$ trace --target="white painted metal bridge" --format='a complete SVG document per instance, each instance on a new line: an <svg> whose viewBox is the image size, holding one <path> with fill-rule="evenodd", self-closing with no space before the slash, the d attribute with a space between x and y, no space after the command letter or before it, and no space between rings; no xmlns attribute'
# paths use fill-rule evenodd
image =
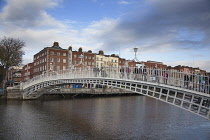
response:
<svg viewBox="0 0 210 140"><path fill-rule="evenodd" d="M140 69L130 68L101 68L100 70L96 68L81 68L55 72L53 71L44 73L32 79L21 84L21 89L24 91L23 96L24 99L30 99L37 98L43 94L43 90L50 87L54 85L61 85L71 83L77 83L97 85L97 84L104 85L109 87L120 88L160 100L179 107L188 111L196 114L210 120L210 92L209 77L198 74L184 73L172 71L163 70L155 69Z"/></svg>

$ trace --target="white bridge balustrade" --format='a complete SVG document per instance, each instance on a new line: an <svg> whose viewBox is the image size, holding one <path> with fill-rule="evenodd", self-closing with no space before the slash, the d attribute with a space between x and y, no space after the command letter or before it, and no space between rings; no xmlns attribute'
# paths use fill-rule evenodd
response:
<svg viewBox="0 0 210 140"><path fill-rule="evenodd" d="M68 70L60 71L56 71L46 72L32 79L21 84L21 89L24 91L23 96L24 99L32 99L37 98L43 94L45 89L49 88L53 85L60 85L70 83L96 84L105 85L109 87L114 87L123 89L154 98L168 103L179 107L188 111L196 114L210 120L210 93L209 76L205 76L200 74L186 73L164 70L157 69L129 68L128 67L118 68L111 67L107 68L100 68L102 69L83 67L85 68L76 68Z"/></svg>

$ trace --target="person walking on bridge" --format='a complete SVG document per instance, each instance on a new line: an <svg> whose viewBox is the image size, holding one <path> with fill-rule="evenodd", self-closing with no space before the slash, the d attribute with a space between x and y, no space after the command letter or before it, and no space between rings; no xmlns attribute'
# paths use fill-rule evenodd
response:
<svg viewBox="0 0 210 140"><path fill-rule="evenodd" d="M119 77L123 79L124 77L124 68L122 66L120 69L120 74L121 76Z"/></svg>
<svg viewBox="0 0 210 140"><path fill-rule="evenodd" d="M165 71L164 70L163 76L164 84L167 84L168 77L168 73Z"/></svg>
<svg viewBox="0 0 210 140"><path fill-rule="evenodd" d="M134 76L134 80L138 80L139 78L138 79L139 75L139 71L138 67L135 67L134 71L133 72Z"/></svg>
<svg viewBox="0 0 210 140"><path fill-rule="evenodd" d="M131 69L128 67L126 67L126 69L127 79L130 79L130 75Z"/></svg>
<svg viewBox="0 0 210 140"><path fill-rule="evenodd" d="M184 76L184 89L186 86L187 90L189 86L189 77L186 73Z"/></svg>
<svg viewBox="0 0 210 140"><path fill-rule="evenodd" d="M147 81L147 70L145 65L143 68L144 81Z"/></svg>

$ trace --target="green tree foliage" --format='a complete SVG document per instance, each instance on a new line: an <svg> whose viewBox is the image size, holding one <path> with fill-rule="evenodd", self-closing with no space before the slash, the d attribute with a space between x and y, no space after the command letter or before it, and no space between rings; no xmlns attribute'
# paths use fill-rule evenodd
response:
<svg viewBox="0 0 210 140"><path fill-rule="evenodd" d="M4 37L3 39L0 39L0 65L4 67L3 82L2 80L1 86L4 90L6 88L6 84L8 73L9 68L13 66L17 66L21 64L22 62L22 57L24 54L23 47L25 47L25 42L19 39L12 38L8 37Z"/></svg>

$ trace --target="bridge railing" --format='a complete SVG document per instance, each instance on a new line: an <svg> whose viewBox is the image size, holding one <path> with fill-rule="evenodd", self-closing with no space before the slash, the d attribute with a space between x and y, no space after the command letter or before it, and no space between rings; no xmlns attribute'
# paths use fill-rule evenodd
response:
<svg viewBox="0 0 210 140"><path fill-rule="evenodd" d="M142 81L151 82L173 86L196 91L208 94L210 94L210 79L209 75L205 75L201 74L179 72L171 70L153 69L144 68L126 67L107 67L97 68L86 67L82 68L75 68L66 70L58 71L50 71L46 72L27 81L22 83L21 85L23 89L41 82L53 80L65 79L80 78L89 78L93 77L104 78L120 79L131 80Z"/></svg>

